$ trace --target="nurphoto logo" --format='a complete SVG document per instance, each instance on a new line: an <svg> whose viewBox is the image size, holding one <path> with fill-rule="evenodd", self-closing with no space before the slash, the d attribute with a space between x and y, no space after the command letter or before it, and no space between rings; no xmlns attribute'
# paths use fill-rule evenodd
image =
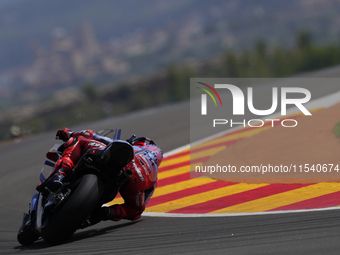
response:
<svg viewBox="0 0 340 255"><path fill-rule="evenodd" d="M207 93L201 95L201 115L208 115L207 102L207 94L211 97L217 107L217 103L214 96L210 91L212 91L218 99L221 106L223 106L221 98L216 89L226 89L230 91L233 99L233 115L245 115L245 96L242 90L235 85L229 84L214 84L214 88L206 83L196 82L206 87L207 88L196 87ZM287 105L294 105L305 115L312 115L303 104L309 102L311 98L311 94L309 90L301 87L280 87L281 102L280 109L281 116L287 116ZM248 110L255 115L262 116L267 116L273 114L277 109L279 96L277 87L272 87L272 104L269 109L261 110L255 108L253 102L253 87L247 87L247 102ZM231 127L235 124L243 124L244 127L248 126L251 127L262 127L265 122L261 119L253 119L246 121L244 118L243 122L236 122L231 119L230 120L224 119L213 119L213 128L217 125L223 125L230 123ZM280 121L282 126L287 127L295 127L298 122L294 119L265 119L265 121L271 121L273 127L275 121ZM298 98L289 98L288 93L300 94L304 97ZM293 122L293 124L288 125L289 122Z"/></svg>
<svg viewBox="0 0 340 255"><path fill-rule="evenodd" d="M206 94L202 94L201 97L201 113L202 115L206 115L207 113L207 96ZM218 98L221 105L222 107L222 102L220 97L216 90L214 88L207 84L199 82L196 82L202 85L203 85L211 90L217 97ZM199 87L197 87L197 88L202 90L208 94L213 100L215 104L216 107L217 105L216 101L213 95L206 89Z"/></svg>

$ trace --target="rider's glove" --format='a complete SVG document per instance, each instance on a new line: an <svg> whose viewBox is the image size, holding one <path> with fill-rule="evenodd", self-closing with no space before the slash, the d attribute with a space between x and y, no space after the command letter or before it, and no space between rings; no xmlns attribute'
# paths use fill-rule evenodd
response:
<svg viewBox="0 0 340 255"><path fill-rule="evenodd" d="M70 138L73 132L73 131L67 128L63 128L65 129L61 129L57 131L56 135L56 139L59 139L65 142Z"/></svg>

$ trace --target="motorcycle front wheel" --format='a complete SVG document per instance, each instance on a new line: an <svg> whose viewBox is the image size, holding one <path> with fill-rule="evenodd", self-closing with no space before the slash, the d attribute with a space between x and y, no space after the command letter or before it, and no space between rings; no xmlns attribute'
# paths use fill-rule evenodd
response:
<svg viewBox="0 0 340 255"><path fill-rule="evenodd" d="M18 242L24 246L33 244L39 237L39 235L33 231L32 222L27 223L30 215L25 213L23 218L23 222L18 232L17 237Z"/></svg>

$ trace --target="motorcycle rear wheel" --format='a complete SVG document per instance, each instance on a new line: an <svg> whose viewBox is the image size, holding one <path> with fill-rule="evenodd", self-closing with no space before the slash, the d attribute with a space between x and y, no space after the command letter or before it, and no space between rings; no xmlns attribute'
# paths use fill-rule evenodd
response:
<svg viewBox="0 0 340 255"><path fill-rule="evenodd" d="M71 195L59 211L55 213L44 222L41 234L45 242L53 245L61 243L70 238L73 234L86 219L96 206L102 194L103 186L101 180L96 175L88 174L83 176L81 181L75 191L72 192Z"/></svg>

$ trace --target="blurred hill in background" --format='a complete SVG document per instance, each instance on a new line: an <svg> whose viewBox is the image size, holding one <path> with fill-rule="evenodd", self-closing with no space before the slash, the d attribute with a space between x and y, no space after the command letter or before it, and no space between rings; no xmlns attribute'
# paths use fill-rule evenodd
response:
<svg viewBox="0 0 340 255"><path fill-rule="evenodd" d="M0 139L7 138L9 126L18 125L27 133L88 121L143 108L188 99L189 78L194 76L237 77L282 77L302 72L339 64L340 60L340 0L287 0L283 1L261 0L254 1L244 0L174 0L170 1L150 0L139 1L89 0L1 0L0 8Z"/></svg>

